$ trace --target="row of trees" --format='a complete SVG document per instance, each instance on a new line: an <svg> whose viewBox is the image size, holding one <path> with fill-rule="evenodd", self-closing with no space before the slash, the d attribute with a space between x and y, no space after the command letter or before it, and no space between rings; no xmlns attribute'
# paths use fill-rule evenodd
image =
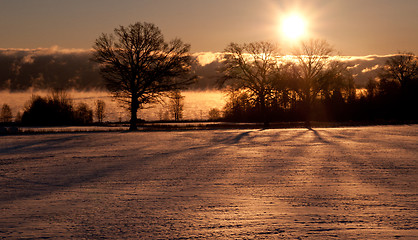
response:
<svg viewBox="0 0 418 240"><path fill-rule="evenodd" d="M31 100L27 102L23 112L23 117L21 112L17 112L16 116L13 116L11 107L7 104L3 104L0 111L0 123L6 124L17 123L25 125L36 125L40 126L45 125L63 125L74 124L78 125L93 124L93 116L98 124L102 124L106 115L105 111L106 105L103 100L97 100L94 105L94 111L86 103L82 102L75 105L72 99L65 91L61 90L62 91L52 91L47 97L32 96ZM184 97L180 90L168 92L168 98L161 102L162 107L160 114L160 120L166 121L171 119L175 121L179 121L183 119L184 101ZM220 115L216 118L220 120Z"/></svg>
<svg viewBox="0 0 418 240"><path fill-rule="evenodd" d="M267 42L257 42L246 44L230 43L224 51L223 67L219 70L223 76L219 81L219 86L228 88L230 99L224 110L225 119L237 121L262 121L267 127L272 120L305 120L308 127L311 120L330 120L322 116L333 116L331 120L354 120L377 117L390 118L394 116L416 120L417 114L409 108L418 102L414 95L417 90L417 57L411 53L403 53L389 59L377 78L370 80L366 92L362 95L357 94L352 75L347 66L334 55L334 50L325 40L310 40L302 43L292 56L280 56L277 45ZM160 30L154 24L138 22L127 27L121 26L115 29L113 34L103 34L95 41L92 60L99 64L101 73L108 89L115 98L127 106L130 112L130 130L137 130L137 111L148 104L161 101L165 97L169 97L174 118L180 121L183 105L180 90L193 83L196 78L191 69L193 59L189 52L191 46L178 39L166 42ZM38 121L39 117L57 109L59 115L64 115L63 119L84 123L90 122L91 117L82 117L77 115L89 116L90 110L85 106L80 106L76 112L64 96L54 95L50 99L37 98L33 99L31 105L22 116L22 122L27 119L36 124L48 124L50 120ZM211 118L218 116L220 112L212 111ZM98 116L100 122L104 116Z"/></svg>
<svg viewBox="0 0 418 240"><path fill-rule="evenodd" d="M384 119L392 118L403 119L409 119L418 120L418 112L415 110L418 103L418 98L417 94L418 90L418 58L412 53L402 53L389 59L382 68L376 78L370 80L367 86L367 95L361 99L361 106L364 111L364 115L370 118L376 117Z"/></svg>
<svg viewBox="0 0 418 240"><path fill-rule="evenodd" d="M401 54L389 61L376 82L371 81L366 97L358 98L352 75L345 64L339 61L334 55L334 50L325 40L312 40L302 43L292 56L280 56L277 46L268 42L258 42L246 44L231 43L225 50L222 72L223 76L218 85L229 88L231 98L225 109L226 118L241 121L246 114L258 116L251 120L262 121L267 126L273 117L292 120L305 119L307 126L319 111L327 111L342 112L346 111L345 116L358 114L369 109L357 106L364 101L377 110L386 101L393 101L392 97L382 97L394 91L398 85L396 95L402 96L396 104L410 105L418 99L413 95L417 89L417 58L412 54ZM107 83L107 87L116 98L127 105L131 113L130 130L137 130L137 111L145 105L160 100L170 92L180 90L193 82L196 78L191 71L192 59L189 52L191 46L178 39L166 43L161 32L155 25L148 23L136 23L127 27L121 26L115 29L113 34L102 34L94 44L94 55L92 60L100 64L100 72Z"/></svg>
<svg viewBox="0 0 418 240"><path fill-rule="evenodd" d="M269 113L273 110L288 110L298 108L308 126L310 122L312 109L319 96L328 100L335 96L351 98L355 95L354 81L348 70L346 65L331 56L334 51L325 40L312 40L302 43L292 56L279 56L277 45L267 42L259 42L240 45L232 42L225 50L225 60L223 70L224 77L219 84L230 86L231 98L226 114L233 118L237 111L246 112L245 108L255 109L256 114L261 114L264 124L268 125L271 117Z"/></svg>
<svg viewBox="0 0 418 240"><path fill-rule="evenodd" d="M285 110L300 107L308 125L310 121L312 107L319 95L327 99L337 94L351 97L355 95L354 82L345 65L331 56L334 51L325 40L311 40L303 43L293 56L279 56L277 45L267 42L259 42L239 45L233 42L226 48L224 66L222 70L224 76L219 83L228 86L231 92L231 106L227 106L227 111L233 111L242 106L241 101L250 108L255 108L262 117L264 124L268 125L272 109L278 109ZM226 114L234 114L230 112Z"/></svg>
<svg viewBox="0 0 418 240"><path fill-rule="evenodd" d="M99 123L103 123L105 115L105 102L102 100L97 100L95 104L95 112L87 104L82 102L75 105L71 99L65 91L53 91L47 97L36 96L32 96L32 98L27 104L22 115L19 111L15 118L15 122L25 125L39 126L62 125L85 125L93 123L93 114ZM9 105L3 104L0 115L0 119L3 124L9 124L13 122L13 117L11 109Z"/></svg>
<svg viewBox="0 0 418 240"><path fill-rule="evenodd" d="M380 70L376 78L370 80L366 91L361 91L355 87L352 75L346 65L330 55L332 48L324 41L312 40L302 44L298 54L286 59L275 54L264 54L264 49L275 49L270 43L256 43L240 45L231 44L227 52L228 56L225 62L224 77L221 84L230 86L230 98L225 110L226 118L235 121L264 121L267 126L270 120L279 121L296 121L305 120L308 127L311 120L329 121L368 120L417 120L418 116L414 108L418 101L416 94L418 90L418 62L416 56L411 53L402 53L390 58ZM263 49L258 52L253 49Z"/></svg>

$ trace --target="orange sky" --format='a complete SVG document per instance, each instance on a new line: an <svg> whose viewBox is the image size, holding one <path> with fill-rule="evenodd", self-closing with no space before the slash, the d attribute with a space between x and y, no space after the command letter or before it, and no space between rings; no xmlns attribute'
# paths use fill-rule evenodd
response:
<svg viewBox="0 0 418 240"><path fill-rule="evenodd" d="M0 40L0 48L45 48L52 47L89 49L97 37L103 32L110 33L115 27L141 21L151 22L159 26L167 39L179 37L184 41L191 44L193 53L206 51L217 52L221 51L232 41L240 43L263 40L280 42L282 51L287 52L291 45L280 33L279 28L281 16L292 13L300 14L308 24L307 37L327 39L342 55L390 54L399 51L412 51L418 54L418 0L317 0L301 1L279 0L136 0L115 1L111 0L74 0L70 1L50 0L30 0L8 1L0 0L0 26L2 33Z"/></svg>

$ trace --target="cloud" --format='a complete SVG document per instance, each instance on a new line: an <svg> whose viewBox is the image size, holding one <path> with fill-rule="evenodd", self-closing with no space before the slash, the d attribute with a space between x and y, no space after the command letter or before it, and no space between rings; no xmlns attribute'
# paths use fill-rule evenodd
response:
<svg viewBox="0 0 418 240"><path fill-rule="evenodd" d="M22 62L28 64L32 64L34 61L33 55L27 55L23 57Z"/></svg>
<svg viewBox="0 0 418 240"><path fill-rule="evenodd" d="M99 74L97 64L90 61L92 50L80 49L63 49L56 46L48 48L26 49L0 49L0 89L10 88L13 90L24 90L32 87L39 88L48 88L52 87L63 88L73 88L81 90L85 90L104 87L103 81ZM375 77L380 66L384 65L388 58L396 55L344 56L334 57L346 64L353 75L357 86L361 87L366 85L369 79ZM191 55L196 59L196 64L193 65L194 71L199 77L199 81L191 88L200 89L214 88L220 76L219 70L223 54L219 52L199 52Z"/></svg>
<svg viewBox="0 0 418 240"><path fill-rule="evenodd" d="M370 68L366 68L361 71L364 73L368 72L373 71L379 68L380 66L381 65L377 64L376 65Z"/></svg>
<svg viewBox="0 0 418 240"><path fill-rule="evenodd" d="M95 65L96 64L89 61L91 50L71 49L62 49L55 46L50 48L26 49L0 49L0 89L9 88L12 90L25 90L32 87L39 88L66 88L89 89L103 86L102 81Z"/></svg>
<svg viewBox="0 0 418 240"><path fill-rule="evenodd" d="M61 48L58 46L52 46L48 48L36 48L32 49L24 48L0 48L0 53L3 55L7 55L26 54L41 55L62 54L80 54L90 53L91 51L92 50L84 49L77 49L73 48L69 49Z"/></svg>
<svg viewBox="0 0 418 240"><path fill-rule="evenodd" d="M347 67L349 70L354 69L360 66L360 64L354 64L356 65Z"/></svg>
<svg viewBox="0 0 418 240"><path fill-rule="evenodd" d="M191 56L195 57L198 62L201 66L204 66L216 61L220 61L222 59L223 53L221 53L215 52L217 53L209 52L197 52L199 53L195 53Z"/></svg>
<svg viewBox="0 0 418 240"><path fill-rule="evenodd" d="M394 56L398 54L391 54L389 55L375 55L357 56L339 56L339 58L343 61L372 61L382 59L386 59Z"/></svg>
<svg viewBox="0 0 418 240"><path fill-rule="evenodd" d="M379 70L379 67L384 65L387 60L391 57L395 56L397 54L392 54L388 55L378 55L356 56L339 56L338 59L343 62L347 64L348 68L353 75L356 86L360 88L366 86L370 78L374 78L377 74Z"/></svg>

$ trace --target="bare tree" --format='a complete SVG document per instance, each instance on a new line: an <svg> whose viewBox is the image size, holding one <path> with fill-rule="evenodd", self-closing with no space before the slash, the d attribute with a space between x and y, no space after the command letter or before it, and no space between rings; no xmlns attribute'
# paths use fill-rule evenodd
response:
<svg viewBox="0 0 418 240"><path fill-rule="evenodd" d="M12 121L12 112L10 106L7 104L3 104L2 107L0 116L1 122L6 123L8 123Z"/></svg>
<svg viewBox="0 0 418 240"><path fill-rule="evenodd" d="M17 123L21 123L22 117L22 113L19 111L18 111L15 117L15 122Z"/></svg>
<svg viewBox="0 0 418 240"><path fill-rule="evenodd" d="M412 84L416 83L418 80L418 58L414 54L409 52L401 53L389 58L386 62L379 75L380 79L385 79L391 81L396 81L400 83L402 91L406 91L408 87Z"/></svg>
<svg viewBox="0 0 418 240"><path fill-rule="evenodd" d="M225 49L224 54L225 61L222 69L223 77L220 82L221 85L228 84L234 91L246 91L249 95L259 107L262 114L265 126L267 126L269 122L267 114L267 102L272 96L274 89L276 78L273 76L277 69L277 60L278 50L275 44L267 42L253 42L255 43L241 44L232 43Z"/></svg>
<svg viewBox="0 0 418 240"><path fill-rule="evenodd" d="M104 101L102 100L97 100L96 103L96 116L99 123L103 123L103 120L105 116L105 109L106 105Z"/></svg>
<svg viewBox="0 0 418 240"><path fill-rule="evenodd" d="M312 105L321 91L324 94L329 94L330 87L338 89L342 87L342 83L345 76L350 76L345 74L346 66L339 62L333 60L331 56L334 52L333 48L324 40L312 39L308 41L302 42L300 47L294 52L297 62L293 66L293 78L295 81L294 87L304 106L305 110L305 120L308 127L310 124L310 114Z"/></svg>
<svg viewBox="0 0 418 240"><path fill-rule="evenodd" d="M175 121L180 121L183 117L184 100L184 96L182 96L180 90L177 90L170 92L169 97L170 101L169 108L170 112L172 115Z"/></svg>
<svg viewBox="0 0 418 240"><path fill-rule="evenodd" d="M138 22L127 27L121 26L115 29L113 34L102 34L95 42L93 47L94 53L92 60L100 64L100 72L107 83L107 87L113 94L115 98L127 104L131 114L130 121L130 130L137 130L137 111L146 104L154 102L166 92L178 89L193 82L193 78L187 75L190 71L190 67L192 62L192 58L189 53L190 45L183 43L179 38L166 43L160 30L154 24Z"/></svg>
<svg viewBox="0 0 418 240"><path fill-rule="evenodd" d="M418 119L418 114L415 108L418 103L418 99L417 95L418 89L418 58L413 53L407 52L401 53L389 58L381 69L378 75L377 89L378 89L377 99L380 106L383 109L387 112L392 112L395 118L404 119Z"/></svg>

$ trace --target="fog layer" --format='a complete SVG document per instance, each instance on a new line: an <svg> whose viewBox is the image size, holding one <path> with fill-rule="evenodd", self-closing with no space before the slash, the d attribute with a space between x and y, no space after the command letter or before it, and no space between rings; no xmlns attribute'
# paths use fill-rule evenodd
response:
<svg viewBox="0 0 418 240"><path fill-rule="evenodd" d="M91 52L87 50L66 50L55 48L47 49L0 49L0 89L9 89L13 91L20 90L26 90L30 88L41 89L47 89L52 88L85 90L96 89L103 89L104 85L99 73L97 65L90 61ZM216 82L219 77L218 68L220 67L221 53L202 52L193 54L196 60L193 66L193 71L198 77L198 81L193 85L189 87L192 89L212 89L216 87ZM382 65L390 55L382 56L362 56L358 57L348 56L341 57L341 60L347 63L350 68L355 80L357 87L363 87L370 77L374 77L378 67Z"/></svg>

